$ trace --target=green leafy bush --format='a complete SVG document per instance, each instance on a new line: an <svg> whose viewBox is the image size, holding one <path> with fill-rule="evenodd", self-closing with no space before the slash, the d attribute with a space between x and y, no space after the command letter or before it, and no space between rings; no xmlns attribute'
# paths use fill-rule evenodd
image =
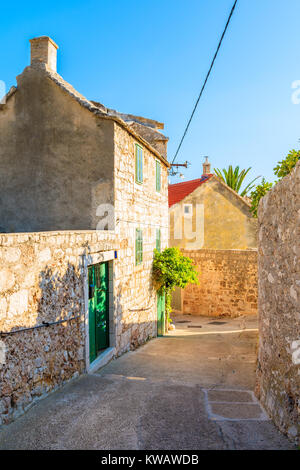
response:
<svg viewBox="0 0 300 470"><path fill-rule="evenodd" d="M158 250L154 249L153 273L153 277L158 291L164 291L166 295L166 310L168 321L170 321L169 316L171 312L171 293L176 287L184 288L188 284L199 284L198 274L191 259L183 255L179 249L175 247L165 249L161 254Z"/></svg>
<svg viewBox="0 0 300 470"><path fill-rule="evenodd" d="M166 248L161 254L158 250L154 250L153 275L156 282L160 287L173 290L177 286L183 288L190 283L198 283L198 274L191 259L183 255L179 249L175 247L171 248Z"/></svg>
<svg viewBox="0 0 300 470"><path fill-rule="evenodd" d="M252 213L255 218L257 217L258 206L261 198L264 197L267 192L272 188L273 184L268 182L263 178L261 184L257 185L254 191L252 191L250 196L251 198L251 209L250 209Z"/></svg>
<svg viewBox="0 0 300 470"><path fill-rule="evenodd" d="M274 168L274 173L279 179L280 180L284 177L288 175L296 165L300 158L300 151L292 150L291 150L285 159L277 163L279 164Z"/></svg>

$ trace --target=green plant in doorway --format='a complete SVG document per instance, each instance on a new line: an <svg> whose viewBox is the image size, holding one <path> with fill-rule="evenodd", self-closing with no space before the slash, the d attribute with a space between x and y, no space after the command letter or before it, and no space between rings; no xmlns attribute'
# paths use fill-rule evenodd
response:
<svg viewBox="0 0 300 470"><path fill-rule="evenodd" d="M157 291L160 292L165 292L166 296L166 313L168 322L170 322L171 304L171 294L175 287L185 288L189 284L197 284L199 283L197 271L191 259L183 255L179 248L174 247L165 249L161 254L158 250L154 250L153 272L153 276Z"/></svg>

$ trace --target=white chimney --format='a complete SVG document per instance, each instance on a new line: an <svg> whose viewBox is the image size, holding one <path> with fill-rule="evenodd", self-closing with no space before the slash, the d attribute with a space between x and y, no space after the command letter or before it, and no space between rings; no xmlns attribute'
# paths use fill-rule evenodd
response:
<svg viewBox="0 0 300 470"><path fill-rule="evenodd" d="M57 51L58 47L54 41L50 37L44 36L34 38L30 40L31 46L31 64L38 63L43 63L52 71L56 72L57 68Z"/></svg>

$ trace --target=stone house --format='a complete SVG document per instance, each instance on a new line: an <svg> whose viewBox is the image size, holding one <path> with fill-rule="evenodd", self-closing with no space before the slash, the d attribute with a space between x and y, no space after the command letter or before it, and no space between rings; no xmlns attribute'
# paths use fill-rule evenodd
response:
<svg viewBox="0 0 300 470"><path fill-rule="evenodd" d="M0 108L0 373L0 423L7 423L49 392L81 373L94 370L112 358L136 347L157 334L157 304L161 305L152 283L151 273L154 247L164 249L168 244L167 139L160 131L164 124L146 118L118 113L97 102L87 100L56 72L57 45L48 37L31 39L31 64L17 78L17 87L12 87Z"/></svg>
<svg viewBox="0 0 300 470"><path fill-rule="evenodd" d="M201 177L195 180L169 185L169 223L170 227L169 246L177 246L188 256L193 259L198 268L200 285L190 285L184 290L177 289L173 297L173 308L178 311L197 315L216 316L239 316L243 314L255 314L257 310L257 221L251 215L249 201L238 194L211 172L211 166L206 158Z"/></svg>

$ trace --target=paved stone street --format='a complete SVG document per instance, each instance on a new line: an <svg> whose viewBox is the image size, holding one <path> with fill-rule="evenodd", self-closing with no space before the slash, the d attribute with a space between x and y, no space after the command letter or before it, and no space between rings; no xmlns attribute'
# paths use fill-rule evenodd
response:
<svg viewBox="0 0 300 470"><path fill-rule="evenodd" d="M220 320L178 315L174 317L176 329L167 336L153 340L137 350L126 354L106 366L97 373L83 376L37 404L23 416L0 431L0 449L142 449L150 450L225 449L291 449L295 448L273 425L255 398L253 392L254 387L257 338L256 318L229 320Z"/></svg>

